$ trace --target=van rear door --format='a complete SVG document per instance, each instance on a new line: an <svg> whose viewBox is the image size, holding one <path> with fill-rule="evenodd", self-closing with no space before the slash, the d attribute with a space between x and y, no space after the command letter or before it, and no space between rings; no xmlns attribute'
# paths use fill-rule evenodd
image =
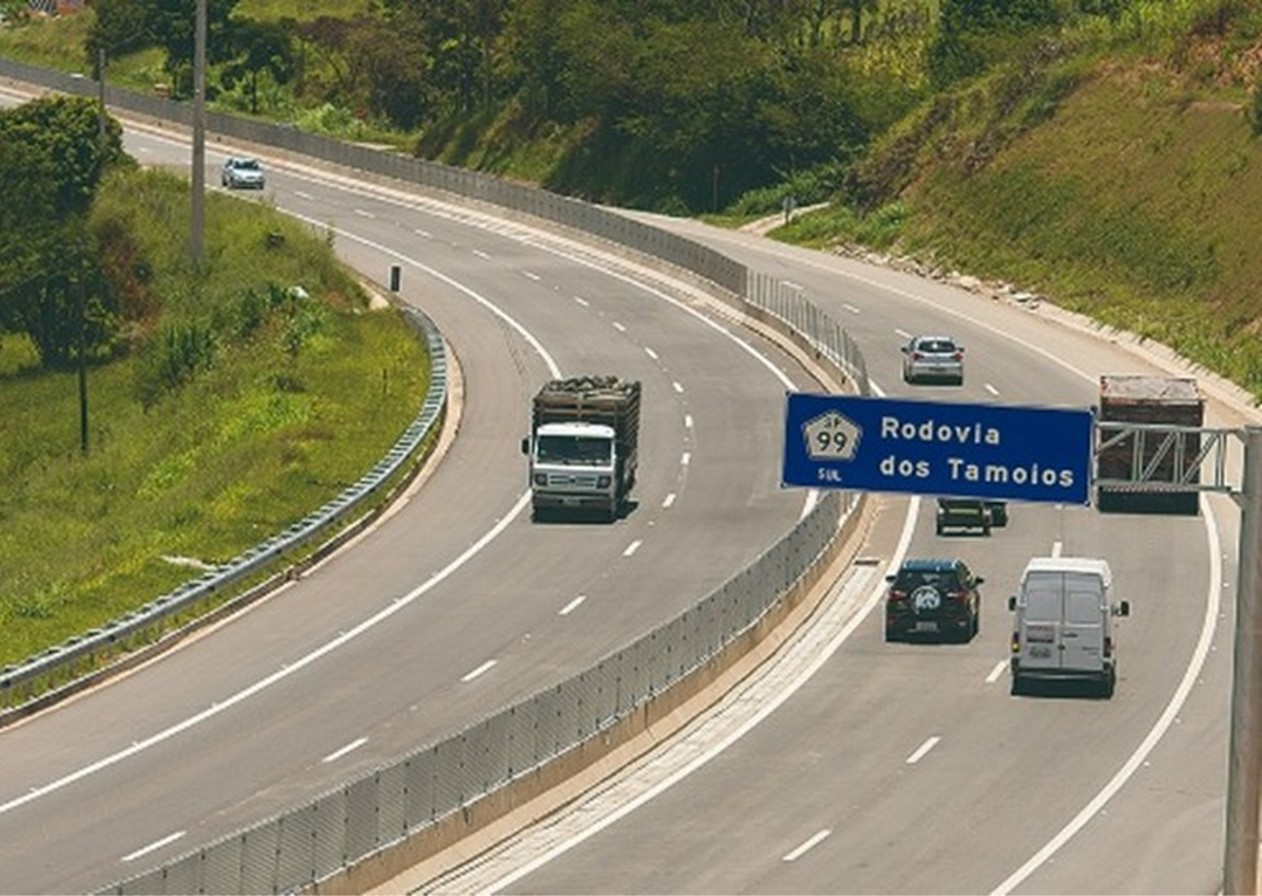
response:
<svg viewBox="0 0 1262 896"><path fill-rule="evenodd" d="M1059 669L1061 665L1061 631L1064 614L1064 574L1040 571L1028 574L1023 588L1024 609L1018 615L1021 650L1020 663L1022 669L1027 671Z"/></svg>
<svg viewBox="0 0 1262 896"><path fill-rule="evenodd" d="M1103 671L1102 649L1104 636L1103 626L1106 610L1102 609L1104 598L1099 577L1080 573L1066 573L1064 577L1065 611L1061 634L1061 664L1063 669L1093 673Z"/></svg>

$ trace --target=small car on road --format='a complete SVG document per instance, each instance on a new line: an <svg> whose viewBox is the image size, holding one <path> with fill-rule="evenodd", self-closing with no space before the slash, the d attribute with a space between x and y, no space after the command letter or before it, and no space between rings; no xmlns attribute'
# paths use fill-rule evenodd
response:
<svg viewBox="0 0 1262 896"><path fill-rule="evenodd" d="M943 381L962 385L964 378L964 348L949 336L939 335L912 336L901 348L903 354L902 373L904 381L910 384L928 381Z"/></svg>
<svg viewBox="0 0 1262 896"><path fill-rule="evenodd" d="M249 189L263 189L265 185L265 176L262 165L257 159L251 157L231 156L224 161L221 173L221 185L228 189L244 188Z"/></svg>
<svg viewBox="0 0 1262 896"><path fill-rule="evenodd" d="M975 574L962 559L947 558L906 559L895 573L887 576L888 587L885 603L885 641L905 640L916 635L952 639L965 644L979 633L980 625L980 586L985 579Z"/></svg>

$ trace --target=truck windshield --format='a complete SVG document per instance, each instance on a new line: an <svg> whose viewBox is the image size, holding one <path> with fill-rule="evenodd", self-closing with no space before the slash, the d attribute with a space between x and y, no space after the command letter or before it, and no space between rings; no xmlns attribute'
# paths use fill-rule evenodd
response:
<svg viewBox="0 0 1262 896"><path fill-rule="evenodd" d="M565 436L541 436L538 441L537 453L539 461L561 464L585 465L608 464L611 460L612 441L604 438Z"/></svg>

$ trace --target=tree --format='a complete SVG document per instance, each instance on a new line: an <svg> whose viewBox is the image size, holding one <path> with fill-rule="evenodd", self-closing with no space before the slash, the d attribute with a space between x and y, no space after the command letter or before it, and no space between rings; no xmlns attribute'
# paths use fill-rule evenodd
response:
<svg viewBox="0 0 1262 896"><path fill-rule="evenodd" d="M221 77L225 87L230 89L239 81L246 81L251 113L257 114L259 110L258 93L259 77L265 73L277 84L289 83L294 74L296 67L292 34L292 22L258 22L247 19L236 26L233 35L238 55L223 67Z"/></svg>

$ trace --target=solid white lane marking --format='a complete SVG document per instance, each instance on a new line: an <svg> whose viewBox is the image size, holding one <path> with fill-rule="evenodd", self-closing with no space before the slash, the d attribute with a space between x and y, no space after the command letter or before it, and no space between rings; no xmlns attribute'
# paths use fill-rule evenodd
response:
<svg viewBox="0 0 1262 896"><path fill-rule="evenodd" d="M323 758L322 763L330 763L335 761L364 745L368 741L368 737L360 737Z"/></svg>
<svg viewBox="0 0 1262 896"><path fill-rule="evenodd" d="M808 851L832 834L830 829L823 829L800 845L782 857L782 861L787 862L793 862Z"/></svg>
<svg viewBox="0 0 1262 896"><path fill-rule="evenodd" d="M472 249L472 254L482 259L489 260L493 257L490 254L480 249Z"/></svg>
<svg viewBox="0 0 1262 896"><path fill-rule="evenodd" d="M616 321L612 323L613 328L620 332L626 332L626 327L622 324Z"/></svg>
<svg viewBox="0 0 1262 896"><path fill-rule="evenodd" d="M694 423L693 418L691 414L686 414L684 418L684 422L685 428L689 429L693 429Z"/></svg>
<svg viewBox="0 0 1262 896"><path fill-rule="evenodd" d="M895 328L894 332L899 336L905 339L910 339L912 336L912 334L902 329Z"/></svg>
<svg viewBox="0 0 1262 896"><path fill-rule="evenodd" d="M177 841L187 835L187 831L179 831L146 846L121 858L122 862L130 862L135 860Z"/></svg>
<svg viewBox="0 0 1262 896"><path fill-rule="evenodd" d="M1220 559L1220 547L1216 519L1209 501L1202 498L1201 505L1211 561L1211 572L1201 632L1191 660L1178 686L1160 717L1135 751L1106 785L1082 810L1043 847L1022 866L994 889L989 896L1005 896L1022 883L1057 852L1061 847L1089 822L1144 764L1150 754L1176 719L1200 674L1211 647L1222 593L1222 571Z"/></svg>
<svg viewBox="0 0 1262 896"><path fill-rule="evenodd" d="M1063 548L1062 542L1058 540L1053 542L1051 553L1051 557L1057 558L1061 556Z"/></svg>
<svg viewBox="0 0 1262 896"><path fill-rule="evenodd" d="M684 452L681 457L681 465L688 466L690 462L691 452Z"/></svg>
<svg viewBox="0 0 1262 896"><path fill-rule="evenodd" d="M644 350L647 356L654 360L657 360L659 356L653 349L649 347L645 347Z"/></svg>
<svg viewBox="0 0 1262 896"><path fill-rule="evenodd" d="M939 743L941 738L938 736L931 736L905 760L906 764L912 765L917 763L922 758Z"/></svg>
<svg viewBox="0 0 1262 896"><path fill-rule="evenodd" d="M559 615L563 616L567 616L581 605L586 599L586 595L580 595L575 598L559 611Z"/></svg>
<svg viewBox="0 0 1262 896"><path fill-rule="evenodd" d="M662 504L663 508L668 508L673 505L676 498L676 493L670 493L665 496Z"/></svg>
<svg viewBox="0 0 1262 896"><path fill-rule="evenodd" d="M637 539L630 544L623 552L623 557L629 557L636 553L642 544L642 539Z"/></svg>
<svg viewBox="0 0 1262 896"><path fill-rule="evenodd" d="M375 219L377 215L367 210L359 208L355 208L353 211L358 216L370 219Z"/></svg>
<svg viewBox="0 0 1262 896"><path fill-rule="evenodd" d="M514 883L617 822L691 774L730 747L787 701L808 682L884 599L887 586L883 578L879 578L864 603L810 663L770 699L761 704L756 712L726 736L684 765L616 810L584 827L582 831L553 846L499 879L483 891L490 893L503 892ZM887 568L896 569L906 555L912 540L921 502L920 496L912 495L899 539Z"/></svg>
<svg viewBox="0 0 1262 896"><path fill-rule="evenodd" d="M985 679L986 683L994 683L1002 675L1009 665L1008 660L1005 659L998 662L996 665Z"/></svg>
<svg viewBox="0 0 1262 896"><path fill-rule="evenodd" d="M540 275L530 271L522 271L522 275L529 279L533 281L537 281L541 280Z"/></svg>
<svg viewBox="0 0 1262 896"><path fill-rule="evenodd" d="M983 388L993 396L997 396L1000 394L997 388L989 383L985 383Z"/></svg>
<svg viewBox="0 0 1262 896"><path fill-rule="evenodd" d="M488 671L492 668L497 665L497 661L492 659L485 662L473 670L463 676L460 681L466 683L475 679Z"/></svg>
<svg viewBox="0 0 1262 896"><path fill-rule="evenodd" d="M672 387L676 393L681 393L684 391L682 385L677 381L672 381Z"/></svg>

